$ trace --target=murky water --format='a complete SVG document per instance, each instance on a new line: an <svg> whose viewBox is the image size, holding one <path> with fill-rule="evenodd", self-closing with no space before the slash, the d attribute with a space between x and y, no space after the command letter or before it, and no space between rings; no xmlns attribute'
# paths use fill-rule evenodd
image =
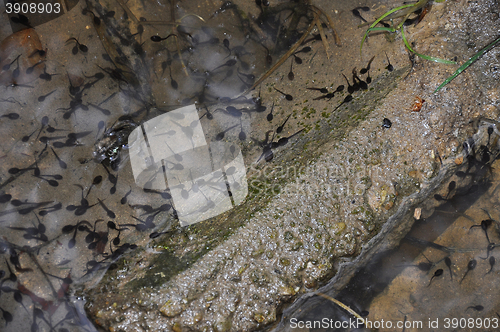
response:
<svg viewBox="0 0 500 332"><path fill-rule="evenodd" d="M206 330L255 330L282 320L278 328L288 328L290 315L311 320L325 317L348 320L349 316L324 302L292 307L280 319L280 311L301 296L308 296L328 282L342 262L358 255L400 204L399 195L405 196L436 175L439 158L456 157L462 142L477 129L465 124L485 107L484 116L496 117L497 72L486 62L477 72L484 95L461 102L452 88L442 99L428 95L429 86L446 76L416 61L411 68L403 45L380 37L371 37L361 58L358 47L363 31L356 26L362 21L350 11L364 2L318 3L275 1L268 7L251 2L187 1L89 1L61 1L59 14L2 14L0 25L0 160L0 219L1 235L0 289L1 331L95 331L94 322L109 328L112 321L123 329ZM496 132L488 135L488 152L476 147L478 157L455 170L418 210L421 215L396 252L380 252L371 263L357 266L360 270L343 290L329 293L371 319L422 321L445 317L443 306L451 318L499 318L495 293L497 225ZM202 214L212 210L212 196L238 206L236 173L227 167L222 188L210 183L222 175L203 177L191 172L167 178L189 156L176 153L174 133L185 133L185 144L195 146L195 126L180 116L168 130L147 138L149 150L162 137L172 158L154 170L145 185L138 185L133 162L140 155L127 137L138 127L146 135L177 108L196 104L195 118L206 142L226 142L231 160L241 151L250 188L245 203L220 217L186 227L181 223L194 213L184 213L181 203L199 195L195 211ZM400 3L383 0L358 11L370 20ZM339 172L309 179L300 171L312 165L334 165ZM462 51L462 30L466 30L443 5L436 5L430 15L449 15L461 30L455 42ZM483 5L452 4L460 10L492 13L497 3ZM374 110L399 82L403 87L384 112ZM287 184L297 179L313 195L286 191ZM170 190L150 185L160 169L168 180ZM420 113L410 111L417 93L428 100ZM288 52L285 62L262 83L258 80ZM353 67L359 72L376 55L370 70L355 81ZM143 309L157 325L132 318ZM436 27L415 29L415 41ZM86 316L83 298L90 298L90 321ZM480 36L486 39L496 27L492 26ZM456 54L445 48L440 51L450 58ZM448 39L450 27L438 31ZM98 285L107 268L112 272ZM449 113L444 104L461 112ZM323 22L322 31L311 23ZM296 171L283 177L283 169ZM373 82L362 88L371 74ZM389 61L397 70L388 72ZM325 14L333 19L335 32ZM145 303L149 296L158 303ZM472 26L476 32L487 28ZM394 247L399 241L387 239Z"/></svg>

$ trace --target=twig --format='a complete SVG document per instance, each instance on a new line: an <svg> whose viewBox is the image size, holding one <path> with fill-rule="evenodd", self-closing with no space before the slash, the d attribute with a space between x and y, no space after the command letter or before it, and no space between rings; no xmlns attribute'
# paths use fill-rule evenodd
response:
<svg viewBox="0 0 500 332"><path fill-rule="evenodd" d="M363 318L357 313L348 306L337 300L325 294L317 292L316 294L317 294L333 302L348 312L352 315L359 319L363 320Z"/></svg>

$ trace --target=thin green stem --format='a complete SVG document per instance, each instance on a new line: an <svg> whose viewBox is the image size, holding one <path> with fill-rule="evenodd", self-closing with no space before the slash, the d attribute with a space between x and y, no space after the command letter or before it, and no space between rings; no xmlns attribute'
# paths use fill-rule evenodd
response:
<svg viewBox="0 0 500 332"><path fill-rule="evenodd" d="M360 54L361 54L364 41L366 38L370 30L371 29L375 27L379 22L389 15L393 13L402 9L415 6L417 4L408 4L398 7L397 7L387 12L377 19L370 27L365 33L362 39L360 47Z"/></svg>
<svg viewBox="0 0 500 332"><path fill-rule="evenodd" d="M405 28L401 27L401 31L402 37L406 47L413 53L418 56L424 59L435 62L447 64L456 64L456 62L454 61L446 60L429 56L417 53L412 49L407 40L404 33L404 29Z"/></svg>

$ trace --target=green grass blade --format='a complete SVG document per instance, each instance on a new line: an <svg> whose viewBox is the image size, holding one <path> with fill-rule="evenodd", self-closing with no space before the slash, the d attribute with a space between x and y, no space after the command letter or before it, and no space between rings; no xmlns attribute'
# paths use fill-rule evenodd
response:
<svg viewBox="0 0 500 332"><path fill-rule="evenodd" d="M379 22L389 15L393 13L402 9L410 7L415 6L415 4L409 4L398 7L397 7L385 13L375 21L365 33L362 39L360 47L360 55L361 53L363 44L370 30L371 29L375 27Z"/></svg>
<svg viewBox="0 0 500 332"><path fill-rule="evenodd" d="M500 37L494 41L478 52L466 62L461 66L437 88L434 92L435 93L437 92L443 87L450 82L480 57L485 53L488 51L493 47L499 42L500 42Z"/></svg>
<svg viewBox="0 0 500 332"><path fill-rule="evenodd" d="M393 28L379 27L375 27L368 29L367 33L368 32L375 31L384 31L393 32L397 31Z"/></svg>
<svg viewBox="0 0 500 332"><path fill-rule="evenodd" d="M401 31L402 37L406 47L413 53L418 56L424 59L435 62L446 64L456 64L456 62L433 57L421 54L414 51L409 44L404 34L404 29L405 28L401 27Z"/></svg>

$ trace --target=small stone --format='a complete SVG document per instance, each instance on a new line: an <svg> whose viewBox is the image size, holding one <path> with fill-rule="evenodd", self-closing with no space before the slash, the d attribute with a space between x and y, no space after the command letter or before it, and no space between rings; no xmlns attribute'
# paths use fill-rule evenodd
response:
<svg viewBox="0 0 500 332"><path fill-rule="evenodd" d="M422 210L421 208L416 208L414 212L414 216L415 220L420 220L421 216Z"/></svg>
<svg viewBox="0 0 500 332"><path fill-rule="evenodd" d="M288 296L292 295L292 296L296 294L296 292L292 286L283 286L279 288L279 293L284 296Z"/></svg>
<svg viewBox="0 0 500 332"><path fill-rule="evenodd" d="M392 201L388 201L384 206L384 207L386 210L390 210L394 205L394 202Z"/></svg>
<svg viewBox="0 0 500 332"><path fill-rule="evenodd" d="M280 260L280 264L284 266L289 266L290 264L290 260L286 258L281 258Z"/></svg>
<svg viewBox="0 0 500 332"><path fill-rule="evenodd" d="M182 332L182 329L179 323L177 322L172 326L172 330L175 332Z"/></svg>
<svg viewBox="0 0 500 332"><path fill-rule="evenodd" d="M259 323L262 323L263 322L265 318L264 315L260 314L261 313L256 313L254 316L254 320Z"/></svg>
<svg viewBox="0 0 500 332"><path fill-rule="evenodd" d="M455 159L455 163L456 165L460 165L462 164L464 159L463 156L460 156Z"/></svg>
<svg viewBox="0 0 500 332"><path fill-rule="evenodd" d="M169 300L160 308L160 312L162 312L165 316L170 317L174 317L181 313L183 310L182 306L178 303L175 303L171 301L173 300Z"/></svg>
<svg viewBox="0 0 500 332"><path fill-rule="evenodd" d="M311 278L306 278L304 281L304 285L305 287L310 289L311 288L315 288L317 285L317 281L315 279Z"/></svg>

